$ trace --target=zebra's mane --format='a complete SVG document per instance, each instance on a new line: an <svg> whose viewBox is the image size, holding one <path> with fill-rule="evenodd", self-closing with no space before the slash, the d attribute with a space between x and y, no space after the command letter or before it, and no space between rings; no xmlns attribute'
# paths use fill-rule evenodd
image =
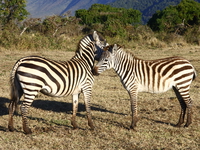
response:
<svg viewBox="0 0 200 150"><path fill-rule="evenodd" d="M125 51L122 47L121 49L123 49L121 51L130 59L140 59L134 55L133 52L126 50Z"/></svg>
<svg viewBox="0 0 200 150"><path fill-rule="evenodd" d="M85 39L89 37L90 40L91 38L91 41L94 41L92 34L90 34L81 39L78 43L77 48L75 52L75 53L79 53L80 51L81 50L82 50L80 46L84 39Z"/></svg>
<svg viewBox="0 0 200 150"><path fill-rule="evenodd" d="M175 57L178 59L185 59L183 57L175 56L165 58L157 59L150 60L146 60L139 58L133 54L133 52L126 50L123 49L123 47L121 47L117 49L119 50L124 54L130 59L130 58L133 59L141 60L147 62L151 64L152 63L162 61L166 59L170 59L169 58L173 59Z"/></svg>
<svg viewBox="0 0 200 150"><path fill-rule="evenodd" d="M134 55L133 52L131 52L127 50L124 49L124 46L118 45L117 46L117 50L118 52L117 53L121 52L122 53L126 55L128 57L134 59L140 59ZM104 51L110 51L110 47L113 48L113 45L110 45L106 47L105 46Z"/></svg>
<svg viewBox="0 0 200 150"><path fill-rule="evenodd" d="M81 50L82 50L80 46L82 42L84 42L85 39L90 39L91 41L95 41L94 37L93 39L93 34L91 33L87 35L78 42L77 48L75 52L75 53L79 53L80 51ZM105 40L101 34L99 32L98 35L100 41L105 41ZM90 43L89 41L88 45Z"/></svg>

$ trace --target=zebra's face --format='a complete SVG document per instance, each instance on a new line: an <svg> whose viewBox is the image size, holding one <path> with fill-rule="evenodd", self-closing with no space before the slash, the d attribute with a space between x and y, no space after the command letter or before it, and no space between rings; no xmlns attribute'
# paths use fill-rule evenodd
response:
<svg viewBox="0 0 200 150"><path fill-rule="evenodd" d="M94 66L93 73L94 75L98 75L105 71L105 70L110 69L114 67L114 56L109 50L105 50L107 51L104 51L99 61L95 67Z"/></svg>
<svg viewBox="0 0 200 150"><path fill-rule="evenodd" d="M99 35L98 35L96 31L94 31L92 36L93 36L94 41L96 48L94 52L95 56L95 60L97 60L97 62L100 58L103 52L103 49L107 46L109 45L104 38L103 38Z"/></svg>

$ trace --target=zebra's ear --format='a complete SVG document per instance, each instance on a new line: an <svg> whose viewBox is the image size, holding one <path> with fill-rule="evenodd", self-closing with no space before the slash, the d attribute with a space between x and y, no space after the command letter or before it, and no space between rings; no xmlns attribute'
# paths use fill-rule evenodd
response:
<svg viewBox="0 0 200 150"><path fill-rule="evenodd" d="M118 46L119 45L115 44L114 43L112 51L117 51L118 47Z"/></svg>
<svg viewBox="0 0 200 150"><path fill-rule="evenodd" d="M93 32L93 37L95 41L99 41L99 37L96 31Z"/></svg>
<svg viewBox="0 0 200 150"><path fill-rule="evenodd" d="M104 41L104 45L107 46L109 46L109 43L108 45L106 38Z"/></svg>

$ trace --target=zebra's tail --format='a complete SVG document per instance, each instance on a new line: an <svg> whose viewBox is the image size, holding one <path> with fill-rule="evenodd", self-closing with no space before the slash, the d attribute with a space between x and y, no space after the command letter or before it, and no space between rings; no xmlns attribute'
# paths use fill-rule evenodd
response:
<svg viewBox="0 0 200 150"><path fill-rule="evenodd" d="M193 80L197 77L197 73L195 69L194 70Z"/></svg>
<svg viewBox="0 0 200 150"><path fill-rule="evenodd" d="M18 79L16 75L17 68L19 67L20 63L20 61L18 61L14 66L11 73L10 80L10 94L11 98L9 106L9 112L14 112L15 110L18 114L19 108L18 106L20 98L22 94L22 89Z"/></svg>

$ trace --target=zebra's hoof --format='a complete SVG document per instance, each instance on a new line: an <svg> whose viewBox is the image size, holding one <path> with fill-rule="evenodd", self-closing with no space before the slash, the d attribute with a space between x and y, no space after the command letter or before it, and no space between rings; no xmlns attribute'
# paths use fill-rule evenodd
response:
<svg viewBox="0 0 200 150"><path fill-rule="evenodd" d="M189 126L192 122L191 121L187 121L185 125L183 126L185 127L189 127Z"/></svg>
<svg viewBox="0 0 200 150"><path fill-rule="evenodd" d="M30 128L25 128L27 129L24 129L25 134L32 134L32 132Z"/></svg>
<svg viewBox="0 0 200 150"><path fill-rule="evenodd" d="M178 128L182 126L180 125L182 124L178 123L174 126L177 127L178 127Z"/></svg>
<svg viewBox="0 0 200 150"><path fill-rule="evenodd" d="M76 130L80 128L76 125L77 126L73 126L73 130Z"/></svg>
<svg viewBox="0 0 200 150"><path fill-rule="evenodd" d="M94 127L95 126L91 127L90 128L91 131L95 131L97 129Z"/></svg>
<svg viewBox="0 0 200 150"><path fill-rule="evenodd" d="M14 127L13 126L9 126L8 124L8 128L10 132L13 132L14 131Z"/></svg>
<svg viewBox="0 0 200 150"><path fill-rule="evenodd" d="M137 132L137 130L135 128L131 127L130 127L129 131L132 131Z"/></svg>
<svg viewBox="0 0 200 150"><path fill-rule="evenodd" d="M186 123L184 126L186 128L187 126L188 128L190 124Z"/></svg>

